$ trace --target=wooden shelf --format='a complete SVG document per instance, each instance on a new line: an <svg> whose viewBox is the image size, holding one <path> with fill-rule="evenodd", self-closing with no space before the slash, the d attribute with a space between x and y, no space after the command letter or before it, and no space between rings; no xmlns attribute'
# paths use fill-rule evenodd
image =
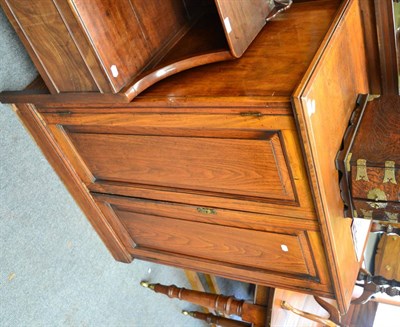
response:
<svg viewBox="0 0 400 327"><path fill-rule="evenodd" d="M73 102L81 101L83 93L90 93L91 102L98 95L98 102L129 102L142 91L160 80L177 73L197 66L241 57L246 49L266 23L266 17L275 8L269 1L259 0L248 2L239 2L224 0L215 0L117 1L95 0L89 2L82 0L45 0L27 4L14 0L0 0L7 15L28 51L39 72L52 95L67 94L68 101Z"/></svg>

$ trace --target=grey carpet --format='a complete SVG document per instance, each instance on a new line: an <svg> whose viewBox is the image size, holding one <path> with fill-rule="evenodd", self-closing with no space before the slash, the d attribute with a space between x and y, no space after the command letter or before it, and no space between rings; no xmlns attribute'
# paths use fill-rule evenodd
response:
<svg viewBox="0 0 400 327"><path fill-rule="evenodd" d="M189 326L205 326L202 322L180 315L181 308L192 309L189 305L151 292L138 286L142 279L164 283L173 283L185 287L189 286L181 270L136 260L130 265L115 262L98 237L18 119L10 106L0 104L0 326ZM0 91L21 89L36 76L36 72L0 8Z"/></svg>

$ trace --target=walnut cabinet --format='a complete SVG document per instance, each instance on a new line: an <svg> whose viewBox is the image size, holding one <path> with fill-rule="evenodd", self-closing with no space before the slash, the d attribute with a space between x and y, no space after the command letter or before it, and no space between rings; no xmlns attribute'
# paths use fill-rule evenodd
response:
<svg viewBox="0 0 400 327"><path fill-rule="evenodd" d="M44 90L1 94L1 100L16 103L16 111L116 259L125 263L137 258L214 274L244 281L335 298L342 313L347 310L360 264L354 249L350 220L344 217L334 159L339 148L358 94L369 92L365 55L363 19L365 14L357 0L341 1L300 1L266 25L240 59L208 65L187 70L155 84L127 104L117 100L104 103L103 98L93 95L69 102L68 97L58 98ZM31 89L38 89L41 82L37 81Z"/></svg>
<svg viewBox="0 0 400 327"><path fill-rule="evenodd" d="M39 0L27 2L23 0L0 0L2 6L20 37L42 77L50 93L56 95L68 94L68 102L80 101L90 94L114 102L128 102L141 92L156 82L181 71L204 64L237 58L241 56L265 24L269 14L273 14L276 6L274 1L266 0L237 1L221 0L116 0Z"/></svg>

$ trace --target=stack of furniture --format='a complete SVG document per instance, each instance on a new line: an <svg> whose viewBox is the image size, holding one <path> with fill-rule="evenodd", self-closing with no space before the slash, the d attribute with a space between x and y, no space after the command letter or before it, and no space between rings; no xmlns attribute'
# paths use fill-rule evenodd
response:
<svg viewBox="0 0 400 327"><path fill-rule="evenodd" d="M79 0L30 1L2 0L1 4L42 76L23 92L3 92L0 101L15 103L15 110L117 261L129 262L137 258L213 274L256 284L291 290L334 299L341 313L347 312L362 259L355 249L364 247L367 235L355 237L351 219L345 219L335 159L359 94L369 94L379 83L372 78L378 69L377 33L370 33L374 28L372 1L346 0L295 1L291 7L263 26L273 8L274 1L252 1L253 6L229 6L233 1L92 1L90 6ZM181 71L192 67L221 60L225 61Z"/></svg>
<svg viewBox="0 0 400 327"><path fill-rule="evenodd" d="M266 18L276 10L275 1L256 0L242 3L223 0L192 0L138 1L121 0L117 1L104 1L98 0L90 2L79 0L48 0L34 1L28 5L22 0L1 0L2 6L29 53L50 93L57 97L44 97L51 101L87 103L98 102L129 102L138 94L156 82L180 71L208 63L237 58L241 56L266 22Z"/></svg>

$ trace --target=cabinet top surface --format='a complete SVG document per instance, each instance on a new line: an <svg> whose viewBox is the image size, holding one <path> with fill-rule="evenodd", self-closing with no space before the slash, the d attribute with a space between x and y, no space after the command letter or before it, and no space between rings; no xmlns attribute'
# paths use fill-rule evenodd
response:
<svg viewBox="0 0 400 327"><path fill-rule="evenodd" d="M327 32L334 18L339 5L341 1L315 1L308 3L298 3L272 21L267 23L241 59L199 67L176 75L158 83L140 95L132 102L139 102L150 98L177 97L192 97L213 98L236 97L283 97L287 99L291 95L305 73Z"/></svg>

